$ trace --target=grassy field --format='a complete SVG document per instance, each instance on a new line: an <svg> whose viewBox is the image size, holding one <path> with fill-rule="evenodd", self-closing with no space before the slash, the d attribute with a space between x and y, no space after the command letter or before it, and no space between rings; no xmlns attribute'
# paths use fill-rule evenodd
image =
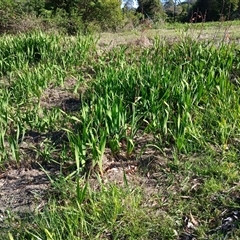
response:
<svg viewBox="0 0 240 240"><path fill-rule="evenodd" d="M71 37L37 32L12 36L8 35L0 37L0 129L0 192L0 239L35 239L56 240L97 239L195 239L240 239L239 219L240 215L240 164L239 160L240 144L240 54L239 36L235 32L240 23L232 24L180 26L115 34L102 34L99 38L82 36Z"/></svg>

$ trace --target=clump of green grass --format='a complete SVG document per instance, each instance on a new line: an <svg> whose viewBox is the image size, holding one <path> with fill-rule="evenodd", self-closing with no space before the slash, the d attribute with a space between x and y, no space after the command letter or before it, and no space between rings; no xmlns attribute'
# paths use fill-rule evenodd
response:
<svg viewBox="0 0 240 240"><path fill-rule="evenodd" d="M190 151L205 147L212 140L208 134L215 139L215 143L223 145L227 143L232 131L237 130L235 123L238 115L238 89L236 90L231 83L229 77L233 68L234 54L235 50L223 45L220 49L214 46L207 47L202 43L187 40L179 44L175 44L172 46L165 45L158 42L153 48L141 51L136 54L133 49L132 55L122 54L127 49L121 48L117 57L114 51L105 56L108 60L108 67L104 66L100 68L92 87L91 91L95 91L92 101L98 102L98 98L102 98L101 105L108 107L109 103L108 96L110 97L112 104L115 101L121 101L123 114L127 113L126 119L130 119L133 114L139 119L138 126L141 129L144 124L145 130L152 132L159 132L162 138L162 145L174 143L179 150ZM129 65L131 58L138 59ZM229 123L224 124L227 116ZM221 111L215 111L216 108L221 109ZM120 109L117 114L122 114ZM213 111L217 116L212 115ZM118 58L118 62L113 60Z"/></svg>
<svg viewBox="0 0 240 240"><path fill-rule="evenodd" d="M63 86L66 79L74 73L75 74L84 63L88 62L88 57L94 49L94 39L79 36L73 39L66 37L54 35L50 35L40 32L34 32L32 33L13 36L3 36L0 40L0 63L1 89L2 105L0 125L1 125L1 150L0 161L2 162L7 159L20 161L22 157L19 147L19 143L24 139L24 135L30 131L35 131L40 134L44 134L57 128L59 130L63 124L63 114L59 110L59 106L49 110L41 108L41 98L45 90L54 86Z"/></svg>

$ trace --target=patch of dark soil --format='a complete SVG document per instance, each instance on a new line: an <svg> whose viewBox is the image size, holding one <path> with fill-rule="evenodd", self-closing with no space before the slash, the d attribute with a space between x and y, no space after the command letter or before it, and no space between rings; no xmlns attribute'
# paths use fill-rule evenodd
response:
<svg viewBox="0 0 240 240"><path fill-rule="evenodd" d="M45 173L37 169L25 170L27 169L17 169L15 170L10 170L0 175L0 184L1 188L0 201L0 209L3 213L6 209L10 209L14 212L30 210L30 211L41 206L44 201L42 197L44 192L47 188L49 184L49 181ZM38 202L38 205L35 204Z"/></svg>
<svg viewBox="0 0 240 240"><path fill-rule="evenodd" d="M22 136L19 139L18 146L19 144L19 156L20 160L17 167L22 166L28 168L37 161L42 164L46 162L49 163L50 159L54 159L58 161L61 151L60 151L64 145L68 143L68 139L65 131L61 130L57 131L51 131L44 133L39 132L31 130L29 130ZM9 160L7 161L9 162L14 165L14 161Z"/></svg>
<svg viewBox="0 0 240 240"><path fill-rule="evenodd" d="M36 212L42 209L45 204L46 204L47 200L46 196L50 185L50 181L45 173L39 169L30 169L20 168L18 169L10 169L1 174L0 175L0 223L1 221L0 230L4 223L7 218L9 213L19 216L25 213L29 213Z"/></svg>
<svg viewBox="0 0 240 240"><path fill-rule="evenodd" d="M63 143L67 141L67 138L64 131L52 131L45 133L40 133L35 131L29 130L21 139L19 142L20 156L21 161L18 162L9 160L5 165L5 169L0 172L0 232L2 225L4 227L9 214L10 213L19 218L23 215L28 213L31 214L41 210L47 202L47 196L49 195L50 187L49 175L52 178L59 173L59 165L55 163L45 161L40 157L37 158L37 151L41 151L42 143L48 139L48 143L57 149L61 147ZM44 168L44 171L41 169Z"/></svg>
<svg viewBox="0 0 240 240"><path fill-rule="evenodd" d="M61 107L62 103L63 102L69 99L76 99L77 97L77 95L73 93L78 80L77 79L73 77L68 77L70 78L66 78L63 83L63 86L57 86L53 85L51 86L43 92L40 100L41 106L50 109L48 108L57 107L55 106Z"/></svg>
<svg viewBox="0 0 240 240"><path fill-rule="evenodd" d="M40 98L41 104L41 106L46 108L49 109L55 107L61 107L64 102L64 101L68 101L68 99L75 99L76 97L71 93L59 87L56 87L52 89L50 88L46 90L45 91L42 95L41 100Z"/></svg>
<svg viewBox="0 0 240 240"><path fill-rule="evenodd" d="M5 168L0 171L0 237L10 230L18 225L18 222L26 221L32 222L29 219L33 218L34 214L42 211L48 202L48 199L51 194L52 184L51 180L58 176L60 171L58 164L50 162L47 163L36 161L35 152L30 149L26 148L24 152L26 159L23 158L20 162L12 161L7 161L5 164ZM28 137L32 137L31 141L34 143L33 137L36 142L40 141L41 136L35 132L29 132Z"/></svg>
<svg viewBox="0 0 240 240"><path fill-rule="evenodd" d="M23 145L28 145L28 143L39 143L44 140L47 139L49 139L52 143L55 147L56 146L64 142L68 141L66 134L67 133L62 130L58 131L50 131L46 133L41 133L36 131L30 130L26 132L23 139L19 144L21 143Z"/></svg>
<svg viewBox="0 0 240 240"><path fill-rule="evenodd" d="M72 98L68 98L70 99L64 99L61 104L61 109L66 112L68 112L79 111L81 107L81 101L78 99Z"/></svg>
<svg viewBox="0 0 240 240"><path fill-rule="evenodd" d="M79 98L80 95L84 95L89 86L89 82L91 78L90 76L93 74L91 69L81 69L85 72L84 73L82 73L87 75L85 80L81 82L77 79L73 77L69 77L65 79L62 86L57 86L53 85L48 87L50 88L45 89L41 96L40 102L41 106L47 109L50 109L54 107L58 107L67 112L71 112L80 110L81 105L81 101Z"/></svg>

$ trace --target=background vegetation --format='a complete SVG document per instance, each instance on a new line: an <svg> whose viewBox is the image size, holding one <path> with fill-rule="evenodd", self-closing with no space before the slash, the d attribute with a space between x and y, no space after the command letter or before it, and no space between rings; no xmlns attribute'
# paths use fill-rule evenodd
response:
<svg viewBox="0 0 240 240"><path fill-rule="evenodd" d="M144 19L148 19L151 23L159 26L165 22L173 22L177 21L184 22L199 22L208 21L231 20L239 18L240 5L239 0L232 0L220 1L210 0L206 1L198 0L189 0L184 2L171 0L167 1L151 0L140 0L136 1L130 0L122 2L118 0L104 0L100 1L96 0L41 0L37 1L33 0L29 1L25 0L20 1L8 0L2 0L0 3L0 32L19 32L28 31L37 27L43 30L52 30L61 31L73 35L80 31L84 33L90 32L109 31L117 31L123 29L129 30L139 25Z"/></svg>

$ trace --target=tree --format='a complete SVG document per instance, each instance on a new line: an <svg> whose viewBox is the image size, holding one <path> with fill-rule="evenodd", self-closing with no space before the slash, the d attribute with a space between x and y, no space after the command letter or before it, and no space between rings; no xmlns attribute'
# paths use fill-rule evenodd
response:
<svg viewBox="0 0 240 240"><path fill-rule="evenodd" d="M197 2L193 5L191 13L189 13L189 18L197 16L206 16L205 19L207 21L217 21L221 19L228 19L231 17L231 13L238 8L239 0L220 0L222 1L216 0L197 0Z"/></svg>
<svg viewBox="0 0 240 240"><path fill-rule="evenodd" d="M23 6L22 2L21 4L16 3L16 1L12 0L1 0L0 3L0 33L10 30L14 24L16 22L20 21L23 7Z"/></svg>
<svg viewBox="0 0 240 240"><path fill-rule="evenodd" d="M115 29L116 31L116 27L120 24L123 19L123 14L121 10L121 2L118 0L103 0L99 1L92 1L92 4L91 4L89 9L92 14L84 17L83 19L88 19L92 21L96 21L101 24L102 29L106 29L108 28Z"/></svg>
<svg viewBox="0 0 240 240"><path fill-rule="evenodd" d="M163 16L164 14L163 6L159 0L138 0L138 5L137 12L143 13L144 17L150 18L154 20L160 16Z"/></svg>
<svg viewBox="0 0 240 240"><path fill-rule="evenodd" d="M180 1L174 0L168 0L164 2L164 9L166 13L169 18L173 19L174 22L176 20L176 16L180 15L182 11L182 7L181 6Z"/></svg>
<svg viewBox="0 0 240 240"><path fill-rule="evenodd" d="M117 0L46 0L46 9L53 10L53 14L57 14L59 12L58 9L60 9L66 12L69 18L75 18L78 16L80 17L84 24L88 24L89 22L93 22L99 24L104 29L111 28L115 29L117 25L122 21L123 15L121 9L121 1Z"/></svg>
<svg viewBox="0 0 240 240"><path fill-rule="evenodd" d="M124 2L123 0L122 7L125 9L130 10L134 9L134 8L136 5L136 1L132 0L125 0Z"/></svg>
<svg viewBox="0 0 240 240"><path fill-rule="evenodd" d="M179 15L178 16L178 20L182 22L186 22L189 21L189 18L187 18L189 13L192 6L196 1L194 0L187 0L189 1L182 2L177 6L181 7L181 11Z"/></svg>
<svg viewBox="0 0 240 240"><path fill-rule="evenodd" d="M240 19L240 0L238 3L238 7L237 5L236 10L235 9L232 15L231 14L231 19Z"/></svg>

